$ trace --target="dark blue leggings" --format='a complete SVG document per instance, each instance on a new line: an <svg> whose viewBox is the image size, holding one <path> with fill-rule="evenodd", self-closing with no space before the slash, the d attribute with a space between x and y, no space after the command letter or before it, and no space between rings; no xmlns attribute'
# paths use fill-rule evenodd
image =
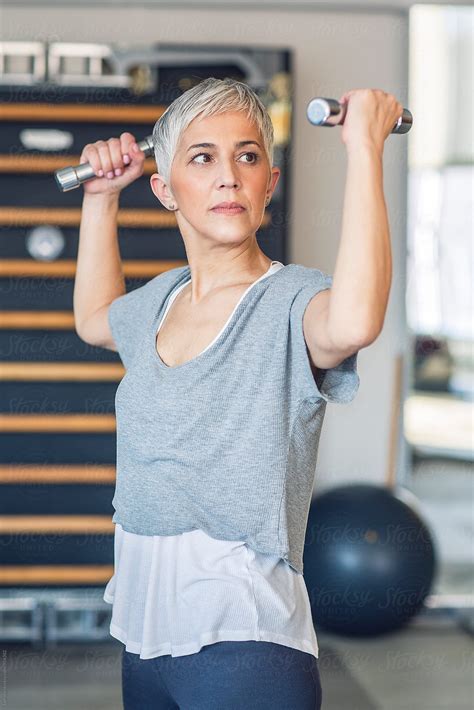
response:
<svg viewBox="0 0 474 710"><path fill-rule="evenodd" d="M203 646L200 651L189 655L173 657L169 654L149 659L140 659L139 655L126 651L124 645L122 659L122 693L124 710L321 710L322 692L317 659L312 654L271 642L250 640L246 641L223 641Z"/></svg>

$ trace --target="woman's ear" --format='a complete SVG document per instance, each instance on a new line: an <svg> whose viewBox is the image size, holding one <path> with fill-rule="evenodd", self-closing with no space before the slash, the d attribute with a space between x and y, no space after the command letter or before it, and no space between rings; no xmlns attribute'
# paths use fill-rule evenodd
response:
<svg viewBox="0 0 474 710"><path fill-rule="evenodd" d="M158 173L153 173L150 177L150 184L152 191L159 201L167 208L168 208L170 202L174 201L173 195L169 189L167 184L163 176Z"/></svg>
<svg viewBox="0 0 474 710"><path fill-rule="evenodd" d="M269 192L270 190L270 199L274 192L281 173L281 172L280 168L276 167L272 167L268 187Z"/></svg>

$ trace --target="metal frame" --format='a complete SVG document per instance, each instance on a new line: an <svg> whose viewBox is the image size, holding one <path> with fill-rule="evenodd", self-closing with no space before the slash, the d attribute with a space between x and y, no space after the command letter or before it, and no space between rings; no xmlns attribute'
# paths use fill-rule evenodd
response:
<svg viewBox="0 0 474 710"><path fill-rule="evenodd" d="M234 64L240 68L250 86L256 90L265 88L268 81L268 74L263 59L254 51L225 50L217 48L213 50L187 49L166 45L162 48L145 48L122 50L110 44L79 42L25 42L5 41L0 43L0 85L21 83L32 85L47 82L55 85L85 87L96 86L129 88L133 91L137 81L133 74L134 70L141 70L144 75L140 80L146 84L141 90L143 93L155 91L158 80L159 67L167 66L210 65ZM30 72L9 71L9 64L20 56L32 65ZM67 68L68 61L79 60L82 64L82 72L72 72Z"/></svg>

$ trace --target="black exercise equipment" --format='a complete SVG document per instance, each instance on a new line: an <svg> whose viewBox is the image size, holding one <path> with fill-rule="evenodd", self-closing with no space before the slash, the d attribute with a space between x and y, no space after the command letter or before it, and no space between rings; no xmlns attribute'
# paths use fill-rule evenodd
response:
<svg viewBox="0 0 474 710"><path fill-rule="evenodd" d="M321 627L342 635L357 636L370 636L392 631L402 626L420 610L431 588L437 565L434 543L430 532L415 505L409 505L410 496L399 496L382 486L363 483L356 483L336 487L316 496L310 507L303 560L305 582L308 590L315 627Z"/></svg>

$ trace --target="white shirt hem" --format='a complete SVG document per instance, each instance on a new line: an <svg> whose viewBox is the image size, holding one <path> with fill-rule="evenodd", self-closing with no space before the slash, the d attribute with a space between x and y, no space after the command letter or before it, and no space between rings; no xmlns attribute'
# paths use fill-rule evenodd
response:
<svg viewBox="0 0 474 710"><path fill-rule="evenodd" d="M306 640L299 641L290 637L260 630L257 634L250 630L225 630L209 632L200 635L196 641L180 645L162 644L156 648L143 648L140 643L127 640L127 636L124 630L111 623L110 628L110 634L125 645L127 652L139 654L141 659L148 659L168 654L174 657L192 654L198 652L203 646L222 641L243 641L248 640L273 642L311 654L318 658L319 648Z"/></svg>

